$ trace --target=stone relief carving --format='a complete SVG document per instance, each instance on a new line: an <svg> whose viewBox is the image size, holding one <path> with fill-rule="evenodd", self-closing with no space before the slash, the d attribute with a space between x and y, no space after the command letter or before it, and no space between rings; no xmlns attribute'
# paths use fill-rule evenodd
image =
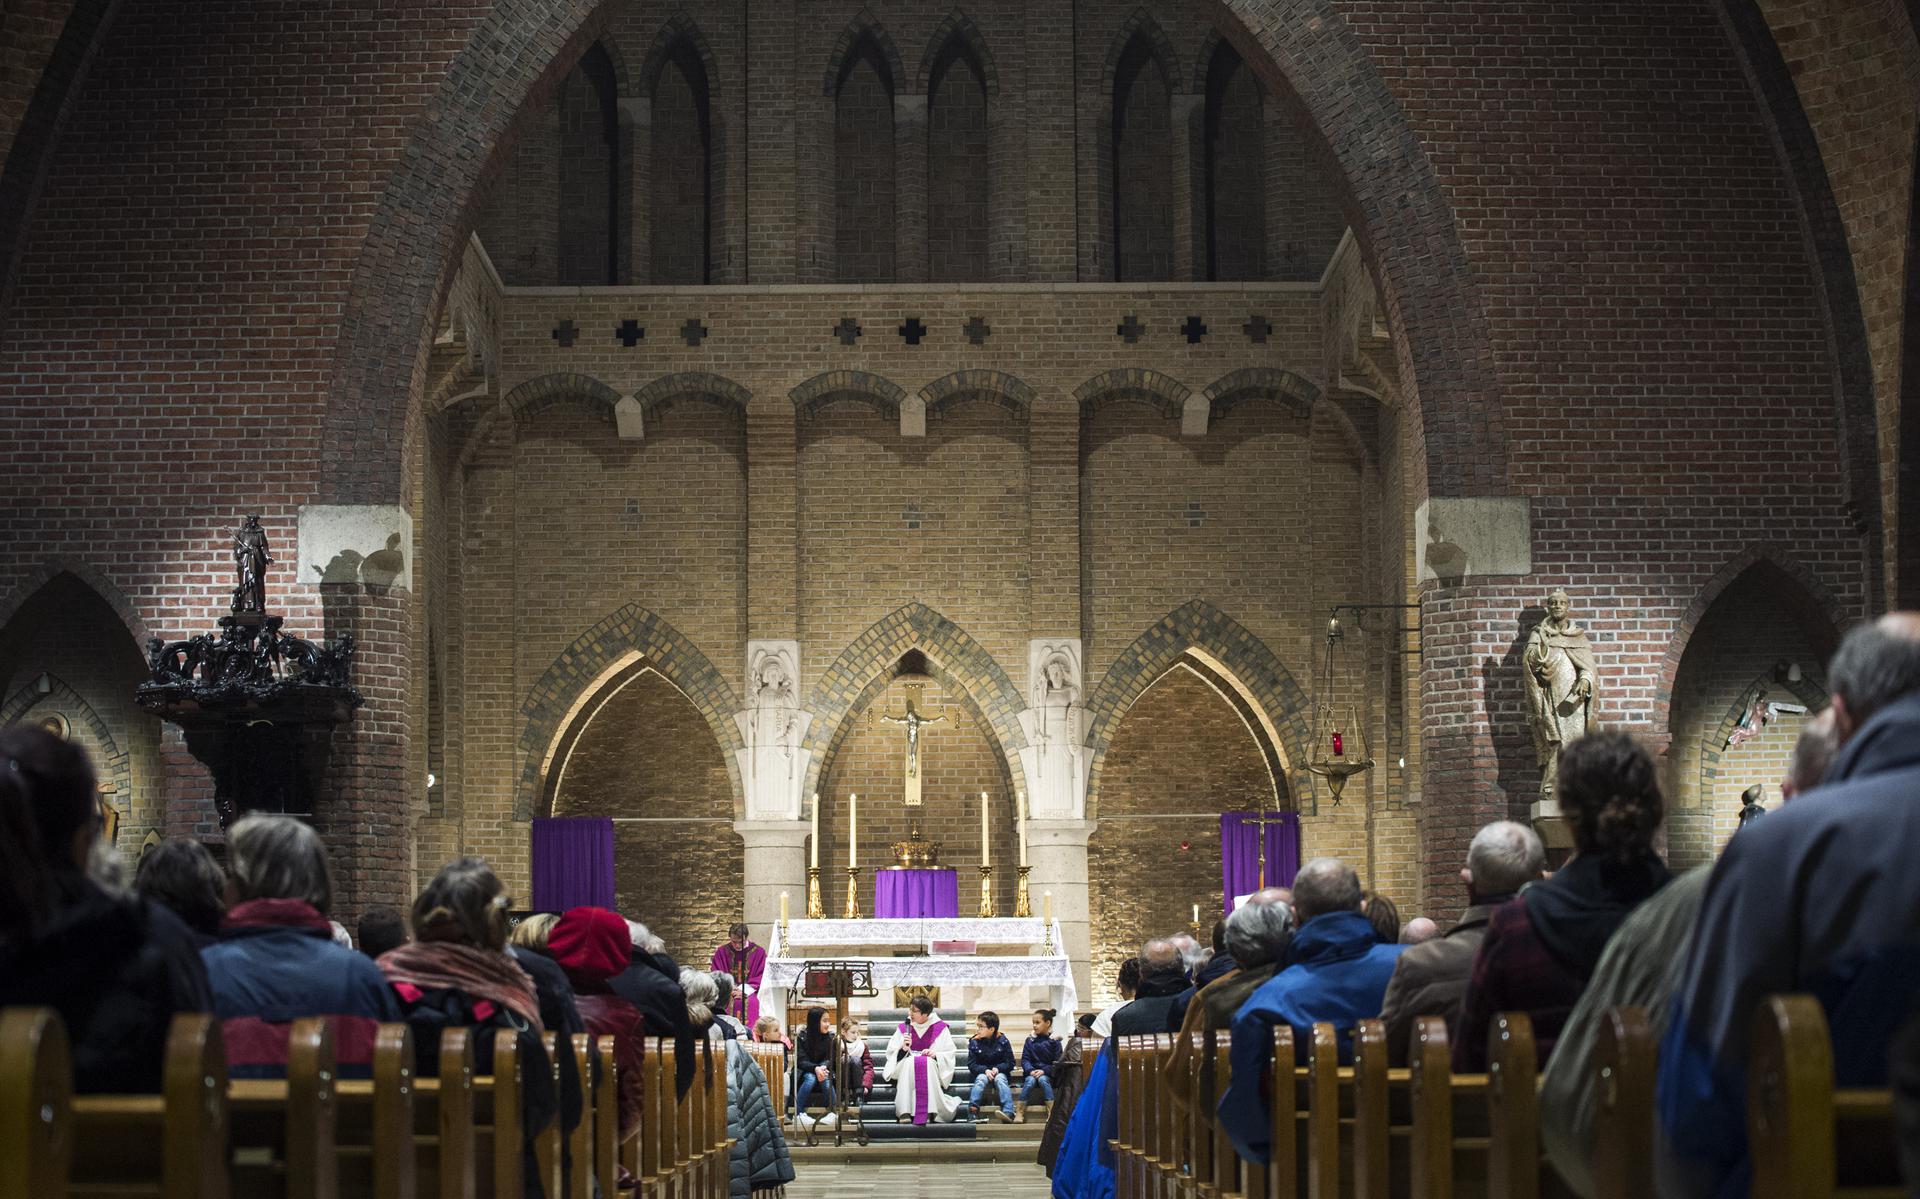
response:
<svg viewBox="0 0 1920 1199"><path fill-rule="evenodd" d="M799 792L811 754L800 749L811 717L800 707L799 644L795 641L753 641L747 642L744 697L748 706L734 717L748 748L740 752L741 775L747 792L747 809L750 817L798 819L802 810Z"/></svg>
<svg viewBox="0 0 1920 1199"><path fill-rule="evenodd" d="M1077 816L1082 809L1085 783L1085 690L1079 639L1043 639L1029 642L1028 698L1030 707L1021 717L1030 747L1021 752L1030 790L1029 808L1037 815L1059 818Z"/></svg>

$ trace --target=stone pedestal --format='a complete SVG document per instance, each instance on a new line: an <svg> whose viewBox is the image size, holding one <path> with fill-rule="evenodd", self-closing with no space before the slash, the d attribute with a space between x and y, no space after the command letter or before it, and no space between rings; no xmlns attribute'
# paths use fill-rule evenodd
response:
<svg viewBox="0 0 1920 1199"><path fill-rule="evenodd" d="M779 896L783 891L789 894L789 919L804 918L806 905L808 822L800 820L756 820L735 822L733 826L744 842L744 920L749 926L753 940L763 945L769 944L770 930L779 917Z"/></svg>
<svg viewBox="0 0 1920 1199"><path fill-rule="evenodd" d="M1043 914L1046 893L1051 893L1053 915L1060 923L1067 953L1072 962L1076 988L1086 1009L1091 993L1090 952L1090 901L1088 879L1088 843L1096 822L1080 820L1033 819L1028 822L1029 884L1035 915Z"/></svg>

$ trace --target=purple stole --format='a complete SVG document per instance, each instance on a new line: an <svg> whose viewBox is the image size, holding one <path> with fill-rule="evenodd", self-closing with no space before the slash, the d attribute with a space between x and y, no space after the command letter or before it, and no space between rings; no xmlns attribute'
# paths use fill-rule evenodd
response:
<svg viewBox="0 0 1920 1199"><path fill-rule="evenodd" d="M913 1059L915 1090L913 1121L914 1125L925 1125L929 1117L928 1099L931 1076L929 1058L916 1055ZM928 1051L948 1029L940 1019L932 1019L922 1029L918 1029L909 1021L901 1024L898 1029L905 1035L908 1048L917 1055Z"/></svg>

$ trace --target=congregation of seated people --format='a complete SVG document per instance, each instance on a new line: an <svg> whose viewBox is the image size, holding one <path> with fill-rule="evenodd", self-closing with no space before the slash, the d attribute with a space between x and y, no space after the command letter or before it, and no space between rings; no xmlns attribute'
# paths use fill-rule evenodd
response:
<svg viewBox="0 0 1920 1199"><path fill-rule="evenodd" d="M1214 1116L1242 1162L1270 1161L1274 1028L1284 1024L1303 1066L1317 1025L1331 1025L1342 1064L1352 1061L1356 1025L1379 1021L1393 1066L1407 1066L1421 1017L1444 1020L1454 1073L1485 1073L1496 1019L1524 1013L1543 1075L1538 1098L1540 1152L1573 1194L1596 1195L1596 1057L1608 1014L1630 1004L1647 1012L1659 1053L1651 1122L1658 1193L1672 1197L1741 1196L1753 1186L1746 1078L1758 1011L1769 996L1806 992L1827 1012L1835 1087L1890 1088L1907 1186L1920 1189L1920 874L1909 863L1920 825L1920 614L1895 613L1849 633L1829 665L1830 706L1806 722L1779 790L1788 803L1742 826L1716 861L1673 877L1661 855L1666 806L1654 757L1628 732L1597 731L1561 748L1552 790L1573 837L1573 854L1551 871L1542 841L1527 825L1497 820L1474 833L1461 871L1468 902L1449 924L1418 916L1403 925L1390 898L1367 890L1353 866L1328 856L1305 862L1290 885L1251 894L1215 929L1212 951L1195 956L1180 937L1153 938L1119 968L1117 1002L1098 1013L1085 1035L1102 1044L1072 1102L1055 1104L1040 1154L1058 1199L1105 1199L1116 1187L1116 1039L1174 1033L1156 1075L1178 1112L1190 1110L1195 1033L1224 1034L1231 1065ZM1082 1061L1079 1030L1070 1042L1076 1066Z"/></svg>
<svg viewBox="0 0 1920 1199"><path fill-rule="evenodd" d="M38 728L15 725L0 732L0 1007L50 1007L65 1025L77 1093L154 1093L162 1086L163 1051L175 1015L206 1012L218 1019L230 1078L285 1078L294 1022L322 1016L330 1028L340 1078L368 1077L381 1025L409 1027L420 1077L437 1073L442 1030L469 1029L476 1075L491 1075L497 1031L512 1032L520 1062L525 1194L545 1196L535 1158L535 1138L556 1122L570 1133L582 1118L584 1080L570 1051L549 1059L542 1034L610 1036L617 1068L617 1141L638 1136L643 1102L642 1038L674 1037L679 1095L693 1082L695 1040L714 1030L725 1043L731 1194L742 1197L792 1182L793 1169L767 1080L743 1047L744 1028L725 1013L720 982L708 973L681 969L645 926L595 906L537 915L510 929L508 894L484 859L464 857L439 870L404 915L391 908L371 908L359 919L359 946L331 916L335 891L327 850L315 829L288 815L249 815L230 827L224 871L203 844L178 837L147 852L129 888L118 859L103 842L94 771L83 750Z"/></svg>

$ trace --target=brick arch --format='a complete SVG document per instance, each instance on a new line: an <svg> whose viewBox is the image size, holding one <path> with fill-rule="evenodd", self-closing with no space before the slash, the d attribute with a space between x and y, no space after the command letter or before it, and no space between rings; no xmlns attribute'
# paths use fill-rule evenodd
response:
<svg viewBox="0 0 1920 1199"><path fill-rule="evenodd" d="M885 27L869 9L863 8L842 31L827 56L823 75L822 94L830 98L837 95L841 73L856 43L864 36L870 36L878 47L891 77L891 86L896 90L905 86L908 78L896 45Z"/></svg>
<svg viewBox="0 0 1920 1199"><path fill-rule="evenodd" d="M98 596L120 619L136 647L143 647L152 634L146 621L132 602L104 573L83 560L56 556L43 561L16 584L0 602L0 630L5 629L29 600L49 583L62 574L70 575Z"/></svg>
<svg viewBox="0 0 1920 1199"><path fill-rule="evenodd" d="M1025 706L1024 697L996 660L962 628L926 605L916 602L905 605L874 624L848 645L811 688L806 707L814 715L804 747L814 751L804 792L816 791L826 762L844 736L852 714L862 709L892 679L892 670L907 652L919 651L951 681L968 709L997 742L1010 772L1016 769L1018 751L1027 745L1017 717Z"/></svg>
<svg viewBox="0 0 1920 1199"><path fill-rule="evenodd" d="M735 411L744 415L752 394L742 385L717 374L702 372L679 372L662 376L635 393L634 398L646 416L650 417L683 400L703 402Z"/></svg>
<svg viewBox="0 0 1920 1199"><path fill-rule="evenodd" d="M596 623L561 652L528 693L521 706L522 728L517 745L523 763L514 798L514 819L531 820L546 791L547 774L563 742L594 698L641 669L652 669L682 692L702 715L715 736L733 782L737 815L742 807L736 752L745 747L732 715L741 706L736 692L705 654L668 622L640 606L629 603Z"/></svg>
<svg viewBox="0 0 1920 1199"><path fill-rule="evenodd" d="M1033 389L1019 378L996 370L987 369L958 370L929 383L917 393L925 405L926 415L932 416L970 400L982 399L1016 413L1024 420L1030 412L1035 396Z"/></svg>
<svg viewBox="0 0 1920 1199"><path fill-rule="evenodd" d="M65 708L78 713L89 734L103 750L94 763L98 776L115 783L115 795L124 815L130 814L133 797L131 759L129 748L120 744L89 701L58 676L48 674L52 685L48 694L42 695L35 688L35 680L30 680L0 705L0 728L34 716L34 709L42 705Z"/></svg>
<svg viewBox="0 0 1920 1199"><path fill-rule="evenodd" d="M970 16L956 8L947 15L933 31L914 78L914 94L926 94L931 84L932 71L949 43L959 41L970 52L979 67L986 94L991 98L998 93L997 69L984 37Z"/></svg>
<svg viewBox="0 0 1920 1199"><path fill-rule="evenodd" d="M651 97L676 45L684 40L700 61L705 72L710 107L717 109L720 94L718 61L697 22L686 11L676 11L664 21L647 53L636 81L639 90L634 95Z"/></svg>
<svg viewBox="0 0 1920 1199"><path fill-rule="evenodd" d="M885 414L895 414L907 394L900 386L881 376L858 370L839 370L819 374L793 388L789 393L798 420L810 419L829 404L847 400L863 403Z"/></svg>
<svg viewBox="0 0 1920 1199"><path fill-rule="evenodd" d="M1671 732L1671 707L1673 690L1684 653L1714 602L1739 580L1753 573L1765 578L1784 607L1799 622L1823 657L1836 649L1840 635L1857 620L1824 583L1787 548L1769 543L1754 543L1727 561L1698 591L1679 620L1662 657L1652 714L1654 727Z"/></svg>
<svg viewBox="0 0 1920 1199"><path fill-rule="evenodd" d="M621 394L605 382L590 376L569 372L559 372L533 378L519 384L504 395L500 404L513 418L517 426L525 426L541 413L556 406L569 403L584 404L609 423L614 420L613 408L621 399Z"/></svg>
<svg viewBox="0 0 1920 1199"><path fill-rule="evenodd" d="M1096 811L1098 786L1106 755L1121 720L1139 696L1169 671L1192 657L1211 668L1202 678L1226 680L1249 701L1252 714L1271 728L1273 745L1288 770L1298 775L1307 759L1311 714L1309 698L1271 648L1223 612L1201 599L1187 602L1145 631L1107 667L1087 704L1088 731L1084 745L1092 752L1088 775L1088 814L1091 819ZM1296 797L1309 791L1301 779L1287 778L1287 793Z"/></svg>
<svg viewBox="0 0 1920 1199"><path fill-rule="evenodd" d="M605 55L610 66L615 85L615 93L618 98L634 95L632 88L633 78L627 66L624 54L619 44L619 39L611 36L598 38L588 49L597 46Z"/></svg>
<svg viewBox="0 0 1920 1199"><path fill-rule="evenodd" d="M1088 380L1075 390L1074 397L1081 405L1083 413L1089 413L1117 402L1137 402L1152 406L1165 416L1177 419L1191 389L1171 376L1146 368L1119 368L1102 373Z"/></svg>
<svg viewBox="0 0 1920 1199"><path fill-rule="evenodd" d="M1210 414L1219 416L1242 404L1252 401L1268 401L1280 403L1299 415L1306 416L1322 396L1321 388L1305 377L1284 368L1255 367L1237 370L1224 375L1205 388L1202 393L1209 402Z"/></svg>
<svg viewBox="0 0 1920 1199"><path fill-rule="evenodd" d="M1137 36L1144 38L1163 76L1169 94L1179 94L1184 78L1180 70L1178 54L1171 40L1159 24L1145 8L1138 8L1127 17L1111 40L1103 65L1101 95L1110 97L1115 85L1119 65L1128 47Z"/></svg>

